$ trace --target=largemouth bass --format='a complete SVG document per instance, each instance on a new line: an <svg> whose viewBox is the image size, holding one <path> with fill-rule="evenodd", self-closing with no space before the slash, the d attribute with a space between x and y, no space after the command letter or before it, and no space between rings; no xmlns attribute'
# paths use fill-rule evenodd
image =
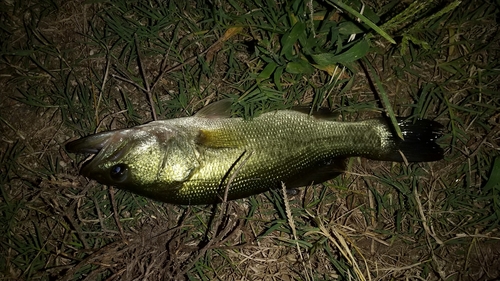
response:
<svg viewBox="0 0 500 281"><path fill-rule="evenodd" d="M156 200L176 204L209 204L251 196L285 184L289 189L321 182L334 178L343 172L346 158L356 156L379 160L404 162L436 161L443 158L443 151L435 141L441 135L442 127L439 123L428 120L420 120L413 122L398 120L405 140L398 138L384 119L373 119L356 122L340 122L321 116L310 115L300 110L283 110L266 113L251 120L229 117L228 101L220 101L206 107L193 116L153 122L131 128L111 131L91 135L66 144L67 152L97 154L81 169L81 174L103 184L115 186Z"/></svg>

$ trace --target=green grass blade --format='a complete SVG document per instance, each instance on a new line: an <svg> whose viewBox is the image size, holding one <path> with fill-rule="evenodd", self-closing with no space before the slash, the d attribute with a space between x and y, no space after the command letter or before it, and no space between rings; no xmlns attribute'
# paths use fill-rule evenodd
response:
<svg viewBox="0 0 500 281"><path fill-rule="evenodd" d="M360 20L371 28L380 35L391 43L396 44L395 40L381 28L374 23L366 17L352 8L350 6L339 0L327 0L327 2L344 10L356 17L360 19Z"/></svg>

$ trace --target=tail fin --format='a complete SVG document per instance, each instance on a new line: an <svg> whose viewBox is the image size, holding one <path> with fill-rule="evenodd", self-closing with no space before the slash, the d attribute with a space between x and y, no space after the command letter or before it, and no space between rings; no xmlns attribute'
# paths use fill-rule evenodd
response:
<svg viewBox="0 0 500 281"><path fill-rule="evenodd" d="M398 118L398 124L403 134L404 140L400 139L394 132L389 140L390 145L381 156L382 160L391 161L403 162L404 158L409 162L424 162L437 161L443 159L444 155L444 151L436 142L437 139L442 136L444 128L440 123L425 119L421 119L414 122L402 118Z"/></svg>

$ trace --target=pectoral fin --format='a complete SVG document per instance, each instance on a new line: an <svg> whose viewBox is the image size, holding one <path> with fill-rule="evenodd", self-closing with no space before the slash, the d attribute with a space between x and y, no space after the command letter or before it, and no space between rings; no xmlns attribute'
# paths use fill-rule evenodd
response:
<svg viewBox="0 0 500 281"><path fill-rule="evenodd" d="M199 133L197 137L196 143L201 146L213 148L235 148L240 147L244 144L244 140L236 138L230 131L220 130L199 130Z"/></svg>

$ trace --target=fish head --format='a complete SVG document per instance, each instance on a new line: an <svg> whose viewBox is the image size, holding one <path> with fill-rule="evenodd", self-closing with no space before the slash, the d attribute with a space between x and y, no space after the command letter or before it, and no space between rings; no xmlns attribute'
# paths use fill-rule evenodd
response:
<svg viewBox="0 0 500 281"><path fill-rule="evenodd" d="M99 133L66 144L66 151L74 153L87 153L96 154L93 158L84 164L80 174L106 185L111 185L143 195L147 195L161 186L165 187L172 183L184 181L191 173L195 166L195 160L190 152L188 145L184 144L179 140L180 134L177 130L164 126L156 126L148 124L131 128Z"/></svg>

